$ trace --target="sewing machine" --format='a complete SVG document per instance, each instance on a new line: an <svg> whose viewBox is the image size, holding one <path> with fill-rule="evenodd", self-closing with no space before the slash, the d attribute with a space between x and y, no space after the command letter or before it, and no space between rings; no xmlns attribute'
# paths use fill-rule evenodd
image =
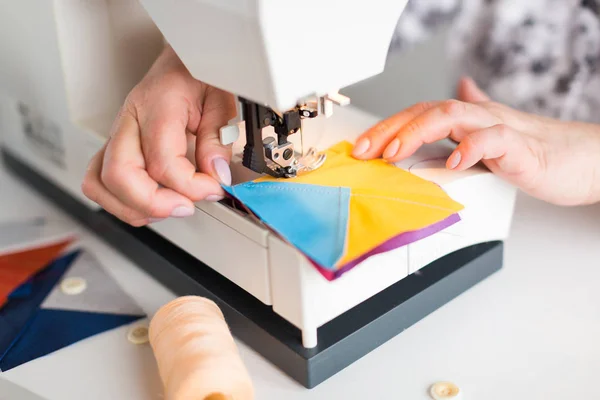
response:
<svg viewBox="0 0 600 400"><path fill-rule="evenodd" d="M22 0L0 5L0 52L5 56L0 64L0 128L5 164L140 265L178 294L200 294L214 299L223 310L234 334L304 386L314 387L502 267L502 242L509 233L516 190L479 166L463 172L448 171L443 165L454 144L447 142L431 144L397 165L438 184L465 207L459 223L405 247L371 257L336 281L327 282L301 254L254 219L227 203L198 202L195 216L182 220L170 219L138 230L123 224L83 196L80 187L89 158L101 148L120 104L162 49L163 35L195 77L239 96L239 117L221 129L221 141L233 145L232 171L235 184L266 174L285 178L318 167L322 158L306 158L308 148L321 150L342 140L351 140L377 122L377 118L352 106L339 90L383 71L393 30L408 0L373 0L365 3L336 0L141 0L141 5L135 0Z"/></svg>

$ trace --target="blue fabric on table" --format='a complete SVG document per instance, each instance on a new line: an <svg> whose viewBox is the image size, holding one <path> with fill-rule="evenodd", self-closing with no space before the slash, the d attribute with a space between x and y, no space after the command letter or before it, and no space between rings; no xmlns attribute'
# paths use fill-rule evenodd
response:
<svg viewBox="0 0 600 400"><path fill-rule="evenodd" d="M23 298L27 297L31 295L33 291L33 284L32 280L29 280L18 287L11 293L9 294L8 299L12 299Z"/></svg>
<svg viewBox="0 0 600 400"><path fill-rule="evenodd" d="M276 182L248 182L241 184L224 188L227 192L240 201L253 212L266 224L279 233L282 237L324 268L333 268L344 253L346 244L346 235L348 224L350 192L348 188Z"/></svg>
<svg viewBox="0 0 600 400"><path fill-rule="evenodd" d="M0 309L0 371L6 371L95 335L114 329L146 317L143 311L118 285L95 259L87 251L75 251L55 261L31 279L30 288L22 287L16 296L10 298L4 308ZM76 295L67 295L62 293L59 282L73 274L86 280L88 286L83 293ZM30 294L26 295L29 288Z"/></svg>
<svg viewBox="0 0 600 400"><path fill-rule="evenodd" d="M130 323L143 317L136 316L60 310L52 309L42 309L37 312L26 330L5 356L0 361L0 370L7 371L27 362L49 354L82 340L98 334Z"/></svg>
<svg viewBox="0 0 600 400"><path fill-rule="evenodd" d="M6 355L19 338L25 331L35 315L44 300L58 282L79 253L79 251L75 251L56 260L45 269L32 278L32 295L22 298L10 299L0 311L0 362Z"/></svg>

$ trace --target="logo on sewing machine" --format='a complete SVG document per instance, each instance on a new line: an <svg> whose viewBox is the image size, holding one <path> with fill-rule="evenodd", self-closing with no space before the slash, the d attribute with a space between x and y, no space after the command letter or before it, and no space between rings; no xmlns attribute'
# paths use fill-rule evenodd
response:
<svg viewBox="0 0 600 400"><path fill-rule="evenodd" d="M60 168L65 169L65 149L63 143L61 130L58 125L32 110L26 104L18 103L18 111L21 118L21 122L24 135L27 142L36 152Z"/></svg>

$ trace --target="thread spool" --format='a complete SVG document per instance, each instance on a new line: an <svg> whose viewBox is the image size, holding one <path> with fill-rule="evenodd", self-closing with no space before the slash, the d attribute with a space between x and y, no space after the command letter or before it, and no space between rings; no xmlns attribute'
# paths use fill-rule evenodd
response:
<svg viewBox="0 0 600 400"><path fill-rule="evenodd" d="M215 303L205 298L194 296L185 296L172 301L160 308L151 321L149 329L149 340L157 362L160 376L163 384L166 400L254 400L253 385L221 311Z"/></svg>

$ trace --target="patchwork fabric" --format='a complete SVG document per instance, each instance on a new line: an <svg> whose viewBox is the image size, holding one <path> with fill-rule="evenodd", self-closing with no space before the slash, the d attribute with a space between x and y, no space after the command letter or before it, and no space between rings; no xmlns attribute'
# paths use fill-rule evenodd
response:
<svg viewBox="0 0 600 400"><path fill-rule="evenodd" d="M91 253L83 250L61 280L72 278L83 278L87 283L86 289L81 293L75 296L63 293L59 285L55 286L42 304L42 309L79 311L136 316L143 316L144 313L140 306L123 291L116 281L112 278Z"/></svg>
<svg viewBox="0 0 600 400"><path fill-rule="evenodd" d="M0 370L6 371L27 362L49 354L82 340L95 335L136 321L140 317L134 316L111 314L100 314L89 312L41 309L32 320L27 329L11 349L9 353L0 362Z"/></svg>
<svg viewBox="0 0 600 400"><path fill-rule="evenodd" d="M13 291L8 297L8 299L20 298L24 298L30 296L32 292L33 288L33 284L31 279L26 282Z"/></svg>
<svg viewBox="0 0 600 400"><path fill-rule="evenodd" d="M374 249L351 261L341 266L334 270L330 269L325 269L313 261L313 266L327 279L331 281L339 277L346 272L358 265L372 256L390 251L417 241L434 234L460 221L459 214L452 214L451 216L439 222L419 230L402 233L385 242Z"/></svg>
<svg viewBox="0 0 600 400"><path fill-rule="evenodd" d="M302 185L290 183L282 184L278 182L264 182L258 183L250 182L245 184L227 188L228 192L238 199L243 199L243 203L255 212L258 217L301 251L310 255L313 260L321 265L335 265L343 256L345 248L346 234L348 223L350 190L346 188L309 185Z"/></svg>
<svg viewBox="0 0 600 400"><path fill-rule="evenodd" d="M11 294L10 299L0 311L0 370L5 371L90 337L146 317L143 311L119 286L91 254L86 251L76 251L57 260ZM82 278L86 283L85 290L78 294L64 294L59 285L65 278Z"/></svg>
<svg viewBox="0 0 600 400"><path fill-rule="evenodd" d="M351 156L352 146L349 142L342 142L328 149L326 163L315 171L290 179L278 179L267 177L226 188L228 192L244 204L266 224L307 256L327 279L334 279L374 254L385 252L410 243L435 233L459 221L458 212L464 207L453 200L437 185L381 160L360 161ZM343 223L345 227L342 235L339 230Z"/></svg>
<svg viewBox="0 0 600 400"><path fill-rule="evenodd" d="M14 252L0 256L0 308L4 305L11 294L18 288L25 283L34 275L46 267L62 253L71 242L71 240L66 240L61 242L52 244L37 248Z"/></svg>
<svg viewBox="0 0 600 400"><path fill-rule="evenodd" d="M44 299L52 289L58 282L78 254L78 252L74 252L54 261L45 269L31 280L31 295L26 297L15 299L11 299L0 311L0 325L2 328L0 331L0 370L4 370L2 362L9 351L25 331L33 318Z"/></svg>

